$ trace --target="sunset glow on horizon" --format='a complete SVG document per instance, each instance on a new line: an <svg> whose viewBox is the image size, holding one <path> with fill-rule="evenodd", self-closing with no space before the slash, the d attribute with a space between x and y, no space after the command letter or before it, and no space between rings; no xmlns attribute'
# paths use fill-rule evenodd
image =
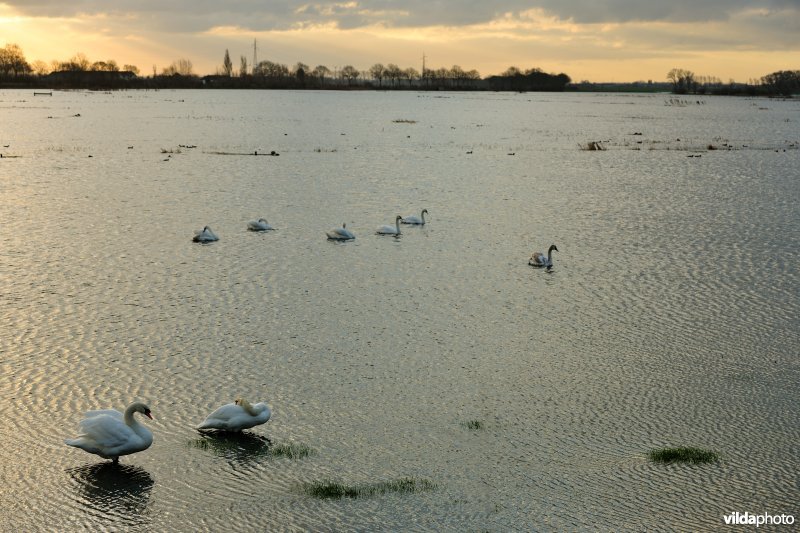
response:
<svg viewBox="0 0 800 533"><path fill-rule="evenodd" d="M213 74L220 70L226 49L237 69L242 56L252 65L254 40L257 44L257 59L293 65L298 62L335 68L350 64L363 71L377 62L421 69L423 53L428 68L460 66L487 76L500 73L511 66L568 74L575 81L611 82L666 81L667 72L676 66L725 81L747 82L775 71L800 68L800 3L796 0L716 0L701 2L679 0L668 5L631 4L628 0L610 0L588 4L581 0L500 1L489 5L471 0L439 2L433 8L425 2L369 1L301 3L289 0L270 2L270 8L252 11L252 3L242 1L216 6L180 1L129 8L127 2L88 0L72 7L55 0L42 0L31 6L29 1L0 2L0 46L18 44L29 63L64 61L80 52L93 61L115 60L119 65L135 64L143 76L158 72L180 58L191 60L196 75Z"/></svg>

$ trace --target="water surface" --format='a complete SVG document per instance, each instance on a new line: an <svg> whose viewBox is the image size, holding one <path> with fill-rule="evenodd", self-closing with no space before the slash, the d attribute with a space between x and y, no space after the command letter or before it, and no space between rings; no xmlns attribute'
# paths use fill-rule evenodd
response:
<svg viewBox="0 0 800 533"><path fill-rule="evenodd" d="M197 530L416 530L714 529L730 511L797 515L799 338L798 300L800 101L698 97L677 102L666 95L226 91L54 92L52 97L33 97L31 91L0 91L0 280L0 392L1 516L8 530L90 529ZM150 403L154 446L111 467L101 459L64 445L86 409L123 408L135 398ZM214 408L239 396L271 403L274 418L233 445L199 443L194 427ZM404 477L431 480L434 491L323 501L304 494L303 484L327 479L354 485ZM647 462L648 449L683 444L718 450L721 463L701 466L662 466ZM375 227L426 208L428 225L404 228L401 238L375 236ZM551 273L527 266L531 251L558 245ZM324 232L345 222L358 238L348 243L327 242ZM297 459L270 453L269 447L305 445L314 453ZM207 224L221 237L214 245L192 244L191 236ZM245 231L247 222L263 216L279 230L263 234ZM588 141L601 141L606 151L582 151Z"/></svg>

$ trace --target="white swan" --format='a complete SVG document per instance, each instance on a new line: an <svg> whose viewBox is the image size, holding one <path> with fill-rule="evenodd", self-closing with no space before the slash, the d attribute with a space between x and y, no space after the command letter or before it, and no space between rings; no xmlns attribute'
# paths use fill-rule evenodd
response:
<svg viewBox="0 0 800 533"><path fill-rule="evenodd" d="M205 226L202 230L196 232L193 238L193 242L197 242L204 243L217 241L218 237L214 233L209 226Z"/></svg>
<svg viewBox="0 0 800 533"><path fill-rule="evenodd" d="M405 217L401 218L401 223L405 224L420 225L426 225L425 214L428 213L427 209L423 209L420 216L412 215Z"/></svg>
<svg viewBox="0 0 800 533"><path fill-rule="evenodd" d="M266 219L260 218L256 221L249 221L247 227L248 230L253 231L265 231L274 230L274 227L269 224Z"/></svg>
<svg viewBox="0 0 800 533"><path fill-rule="evenodd" d="M238 398L234 403L223 405L210 414L197 428L199 430L219 430L233 432L237 432L265 423L270 419L271 411L267 404L262 402L252 405L246 400Z"/></svg>
<svg viewBox="0 0 800 533"><path fill-rule="evenodd" d="M389 235L400 235L401 233L399 225L403 217L399 215L396 216L395 226L387 225L383 225L377 228L376 234Z"/></svg>
<svg viewBox="0 0 800 533"><path fill-rule="evenodd" d="M529 260L529 265L539 267L546 267L547 269L551 269L553 265L552 262L552 252L558 250L555 244L554 244L549 247L546 257L542 252L534 252L531 256Z"/></svg>
<svg viewBox="0 0 800 533"><path fill-rule="evenodd" d="M331 230L326 232L327 238L333 240L350 240L355 239L355 235L351 231L346 229L346 223L343 223L342 228L335 228Z"/></svg>
<svg viewBox="0 0 800 533"><path fill-rule="evenodd" d="M79 448L117 463L120 456L135 453L146 449L153 443L153 436L150 430L138 422L134 417L134 413L140 413L153 420L149 406L139 402L134 402L127 407L124 414L112 409L89 411L85 413L85 417L79 424L80 435L74 439L66 439L65 444Z"/></svg>

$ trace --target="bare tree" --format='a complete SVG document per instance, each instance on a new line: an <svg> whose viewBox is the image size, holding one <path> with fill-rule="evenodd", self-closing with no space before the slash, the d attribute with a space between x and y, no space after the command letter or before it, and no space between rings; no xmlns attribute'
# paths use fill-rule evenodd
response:
<svg viewBox="0 0 800 533"><path fill-rule="evenodd" d="M774 72L762 77L761 80L762 84L768 88L772 93L786 96L790 96L794 93L800 90L800 70L791 71L787 70Z"/></svg>
<svg viewBox="0 0 800 533"><path fill-rule="evenodd" d="M673 83L673 92L677 94L684 94L688 92L696 92L697 83L695 80L695 75L692 71L674 68L667 73L667 79Z"/></svg>
<svg viewBox="0 0 800 533"><path fill-rule="evenodd" d="M253 68L253 74L255 75L272 78L284 78L289 76L289 70L286 65L269 61L261 61Z"/></svg>
<svg viewBox="0 0 800 533"><path fill-rule="evenodd" d="M222 68L223 74L224 75L229 77L232 76L233 68L228 49L225 50Z"/></svg>
<svg viewBox="0 0 800 533"><path fill-rule="evenodd" d="M34 74L38 76L44 76L50 73L50 68L47 63L41 60L36 60L31 63L31 67Z"/></svg>
<svg viewBox="0 0 800 533"><path fill-rule="evenodd" d="M179 75L182 76L193 76L193 66L191 61L187 59L178 59L180 60L173 61L173 63L162 71L162 75L169 76Z"/></svg>
<svg viewBox="0 0 800 533"><path fill-rule="evenodd" d="M385 67L380 63L376 63L369 68L368 72L372 79L379 81L379 87L382 86L382 80L384 76Z"/></svg>
<svg viewBox="0 0 800 533"><path fill-rule="evenodd" d="M420 79L420 74L414 67L410 67L402 70L402 77L406 79L411 87L413 79Z"/></svg>
<svg viewBox="0 0 800 533"><path fill-rule="evenodd" d="M130 64L127 64L123 65L123 70L126 71L131 72L136 75L138 76L140 73L140 71L138 67L134 65Z"/></svg>
<svg viewBox="0 0 800 533"><path fill-rule="evenodd" d="M402 76L402 71L398 65L391 63L386 66L384 71L384 75L392 81L392 84L394 87Z"/></svg>
<svg viewBox="0 0 800 533"><path fill-rule="evenodd" d="M240 62L239 77L243 77L247 76L248 72L248 61L246 57L247 56L241 55L240 58Z"/></svg>
<svg viewBox="0 0 800 533"><path fill-rule="evenodd" d="M0 74L14 76L29 74L32 70L30 66L26 60L21 48L15 44L8 44L0 50Z"/></svg>
<svg viewBox="0 0 800 533"><path fill-rule="evenodd" d="M360 76L360 72L356 68L351 65L346 65L341 69L340 73L341 77L347 81L349 86Z"/></svg>
<svg viewBox="0 0 800 533"><path fill-rule="evenodd" d="M330 74L331 72L329 68L323 65L317 65L312 72L312 75L316 77L320 80L320 84L324 85L325 76Z"/></svg>
<svg viewBox="0 0 800 533"><path fill-rule="evenodd" d="M87 56L82 53L76 53L69 61L75 68L70 70L76 70L85 71L89 70L91 63Z"/></svg>
<svg viewBox="0 0 800 533"><path fill-rule="evenodd" d="M120 70L118 65L115 60L111 59L107 61L96 61L90 66L90 70L94 71L98 71L117 72Z"/></svg>

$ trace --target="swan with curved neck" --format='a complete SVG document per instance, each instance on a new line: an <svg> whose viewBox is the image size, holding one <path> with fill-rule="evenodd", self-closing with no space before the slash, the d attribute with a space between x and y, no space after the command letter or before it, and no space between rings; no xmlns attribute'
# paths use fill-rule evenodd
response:
<svg viewBox="0 0 800 533"><path fill-rule="evenodd" d="M327 238L331 240L350 240L355 239L355 235L351 231L346 229L346 223L343 223L342 228L335 228L331 230L326 232Z"/></svg>
<svg viewBox="0 0 800 533"><path fill-rule="evenodd" d="M412 215L402 218L401 221L403 224L420 225L426 225L425 214L429 213L427 209L423 209L420 216Z"/></svg>
<svg viewBox="0 0 800 533"><path fill-rule="evenodd" d="M218 241L218 237L214 233L209 226L205 226L202 230L196 232L195 236L193 237L193 241L202 243Z"/></svg>
<svg viewBox="0 0 800 533"><path fill-rule="evenodd" d="M74 439L65 439L66 444L100 456L106 459L112 459L114 463L118 463L119 457L145 450L152 444L153 440L152 432L136 420L134 413L140 413L152 420L152 415L148 406L140 402L134 402L127 407L124 414L112 409L89 411L85 414L85 418L79 423L80 435Z"/></svg>
<svg viewBox="0 0 800 533"><path fill-rule="evenodd" d="M271 411L267 404L263 402L251 404L246 400L242 398L237 398L234 403L224 405L218 408L207 417L197 428L199 430L217 430L233 432L238 432L267 422L271 416Z"/></svg>
<svg viewBox="0 0 800 533"><path fill-rule="evenodd" d="M529 260L529 265L537 267L546 267L547 269L551 269L553 265L552 260L552 252L558 250L555 244L554 244L549 247L546 257L542 252L534 252Z"/></svg>
<svg viewBox="0 0 800 533"><path fill-rule="evenodd" d="M253 231L265 231L274 230L273 226L269 224L267 220L263 218L260 218L256 221L252 221L248 222L248 230Z"/></svg>
<svg viewBox="0 0 800 533"><path fill-rule="evenodd" d="M400 222L403 217L397 214L395 222L395 226L387 225L383 225L378 228L376 232L377 234L386 235L394 235L398 236L401 234L400 227Z"/></svg>

